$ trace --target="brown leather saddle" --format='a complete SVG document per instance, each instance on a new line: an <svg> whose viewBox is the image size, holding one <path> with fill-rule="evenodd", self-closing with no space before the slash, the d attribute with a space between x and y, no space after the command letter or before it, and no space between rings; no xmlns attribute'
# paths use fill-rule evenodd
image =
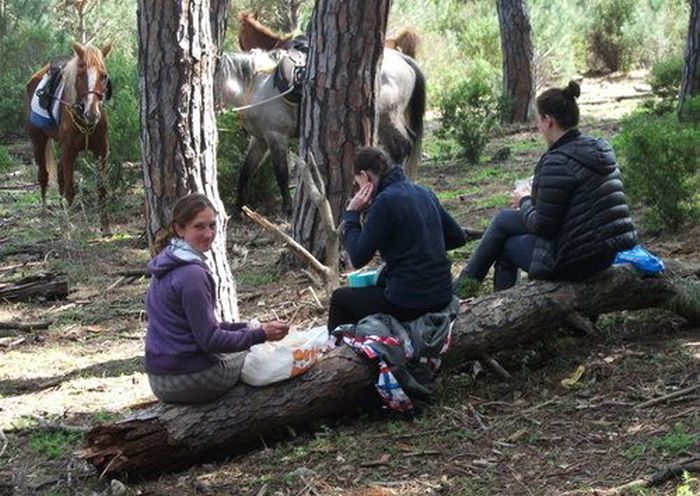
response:
<svg viewBox="0 0 700 496"><path fill-rule="evenodd" d="M291 89L291 92L285 95L284 99L293 104L298 104L301 102L303 85L308 48L308 43L304 40L292 40L287 47L287 53L280 60L274 74L274 85L280 92L285 93Z"/></svg>

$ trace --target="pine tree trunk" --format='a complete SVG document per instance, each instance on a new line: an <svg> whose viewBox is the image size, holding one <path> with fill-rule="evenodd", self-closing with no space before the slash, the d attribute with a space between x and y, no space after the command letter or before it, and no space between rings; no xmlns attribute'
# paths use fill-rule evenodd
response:
<svg viewBox="0 0 700 496"><path fill-rule="evenodd" d="M527 11L525 0L497 0L503 60L503 93L506 100L506 108L502 117L502 123L507 124L518 122L526 122L533 117L533 100L535 91L533 69L533 50L531 36L532 31Z"/></svg>
<svg viewBox="0 0 700 496"><path fill-rule="evenodd" d="M139 0L138 9L141 139L146 197L148 241L152 249L157 236L167 230L173 205L177 199L192 192L205 193L214 204L219 214L216 239L212 247L209 264L217 285L217 297L219 316L225 320L234 320L238 314L235 286L226 254L226 229L227 217L218 192L216 165L217 134L213 98L213 78L216 50L214 40L222 40L224 35L212 33L212 19L216 19L220 30L223 25L212 12L222 0L158 0Z"/></svg>
<svg viewBox="0 0 700 496"><path fill-rule="evenodd" d="M376 143L378 77L390 4L390 0L318 0L312 21L311 48L308 58L301 113L302 119L300 153L302 159L307 160L313 155L326 182L327 195L336 221L340 218L352 188L351 169L356 147ZM324 259L325 235L318 211L298 176L292 227L293 237L316 256L320 261Z"/></svg>
<svg viewBox="0 0 700 496"><path fill-rule="evenodd" d="M700 0L691 0L690 17L684 66L682 84L679 99L679 117L684 121L686 104L687 99L700 94Z"/></svg>

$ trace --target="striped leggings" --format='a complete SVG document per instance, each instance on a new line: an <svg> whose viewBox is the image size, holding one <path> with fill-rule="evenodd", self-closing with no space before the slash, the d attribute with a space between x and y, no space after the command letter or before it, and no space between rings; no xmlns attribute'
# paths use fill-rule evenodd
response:
<svg viewBox="0 0 700 496"><path fill-rule="evenodd" d="M217 355L219 361L216 365L204 370L187 374L147 374L151 389L156 397L166 403L199 403L211 401L221 396L238 382L245 357L248 352L224 354Z"/></svg>

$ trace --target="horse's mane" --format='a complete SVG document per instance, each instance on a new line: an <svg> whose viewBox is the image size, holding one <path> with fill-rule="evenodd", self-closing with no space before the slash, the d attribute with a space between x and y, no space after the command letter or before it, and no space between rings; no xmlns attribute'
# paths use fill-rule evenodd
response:
<svg viewBox="0 0 700 496"><path fill-rule="evenodd" d="M254 48L262 48L271 49L279 47L286 41L290 39L292 35L286 35L278 33L260 23L255 17L252 12L240 12L239 17L241 24L239 32L239 44L242 50L247 51Z"/></svg>
<svg viewBox="0 0 700 496"><path fill-rule="evenodd" d="M75 84L79 67L80 58L76 53L70 61L63 67L62 72L65 83L65 94L69 102L75 102L77 97L76 93ZM102 53L100 49L87 44L84 48L84 62L89 67L94 67L103 72L106 72L106 67Z"/></svg>
<svg viewBox="0 0 700 496"><path fill-rule="evenodd" d="M247 81L253 78L257 72L273 70L276 67L279 61L286 51L277 49L269 51L260 49L255 49L248 52L226 52L221 55L220 65L214 76L221 81L225 81L227 78L238 76Z"/></svg>

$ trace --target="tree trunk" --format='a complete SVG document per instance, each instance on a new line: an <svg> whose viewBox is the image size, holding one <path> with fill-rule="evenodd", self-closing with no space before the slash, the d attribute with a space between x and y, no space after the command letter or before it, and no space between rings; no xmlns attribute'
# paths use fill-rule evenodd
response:
<svg viewBox="0 0 700 496"><path fill-rule="evenodd" d="M217 402L193 406L158 405L137 412L119 423L98 426L89 433L82 455L107 477L142 476L185 467L213 456L242 451L288 435L288 427L302 427L310 422L347 413L350 408L376 401L377 394L372 390L377 371L345 345L326 355L306 373L291 380L260 388L238 385ZM465 302L453 330L453 345L449 353L455 362L482 358L498 351L516 350L518 345L544 338L573 315L592 315L621 310L633 310L663 305L676 293L672 277L642 277L631 267L615 267L583 283L535 282ZM681 276L693 277L692 272L685 270Z"/></svg>
<svg viewBox="0 0 700 496"><path fill-rule="evenodd" d="M211 12L224 2L215 0L161 1L139 0L138 9L141 139L146 199L148 240L152 253L156 237L167 231L173 205L178 198L193 192L203 192L214 204L219 215L216 238L211 250L209 264L217 286L218 311L221 318L227 320L237 319L238 314L235 286L226 254L226 225L228 219L218 193L216 162L217 134L213 98L213 76L216 59L216 46L214 42L224 40L221 33L213 34L211 24L214 19L219 30L226 24Z"/></svg>
<svg viewBox="0 0 700 496"><path fill-rule="evenodd" d="M689 98L700 94L700 0L691 0L690 17L682 82L679 98L679 116L681 120L685 120L686 101Z"/></svg>
<svg viewBox="0 0 700 496"><path fill-rule="evenodd" d="M527 11L525 0L498 0L497 5L501 38L501 42L503 61L503 92L506 106L502 118L503 124L511 124L515 122L528 122L533 116L533 101L535 90L533 68L533 52L531 36L531 27Z"/></svg>
<svg viewBox="0 0 700 496"><path fill-rule="evenodd" d="M376 143L378 77L390 4L390 0L318 0L314 12L301 111L301 130L300 157L307 162L312 153L325 180L327 194L335 220L339 221L352 187L351 167L356 147ZM325 234L318 211L300 177L298 177L292 225L293 238L320 260L324 260Z"/></svg>

